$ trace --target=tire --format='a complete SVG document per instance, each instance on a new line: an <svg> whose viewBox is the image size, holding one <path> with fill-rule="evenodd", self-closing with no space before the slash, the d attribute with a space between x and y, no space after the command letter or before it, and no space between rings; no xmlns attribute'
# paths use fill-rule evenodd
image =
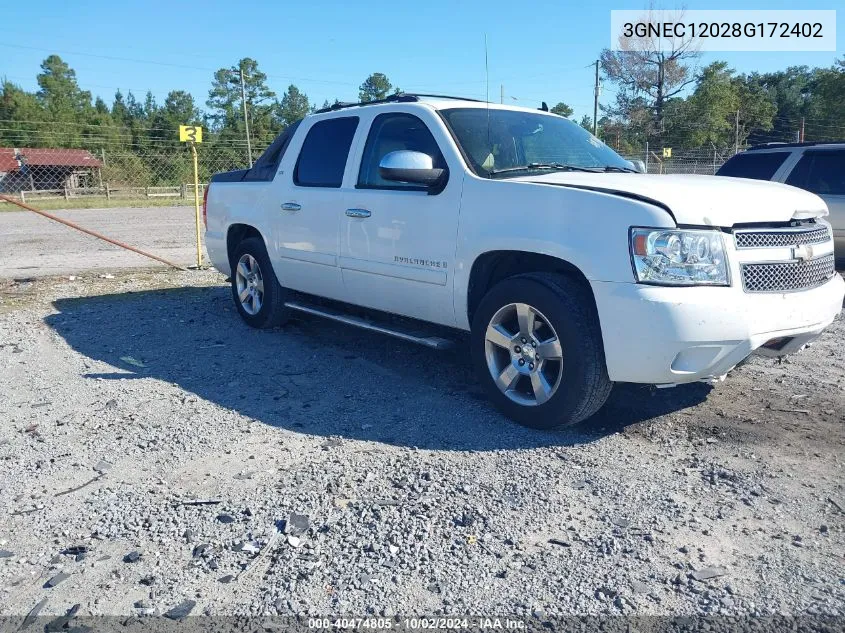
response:
<svg viewBox="0 0 845 633"><path fill-rule="evenodd" d="M471 330L471 354L476 373L490 399L504 414L522 425L539 429L548 429L576 424L592 416L603 406L610 394L613 384L608 378L598 317L591 296L581 283L567 276L548 273L529 273L507 278L489 290L476 309ZM533 339L522 336L533 319ZM494 373L498 375L502 388L498 386ZM533 317L524 317L533 310Z"/></svg>
<svg viewBox="0 0 845 633"><path fill-rule="evenodd" d="M263 240L258 237L250 237L241 242L234 251L232 258L231 286L233 299L240 316L251 327L263 329L279 326L286 320L288 311L284 306L286 292L279 284L268 256ZM241 296L245 290L252 293L242 300Z"/></svg>

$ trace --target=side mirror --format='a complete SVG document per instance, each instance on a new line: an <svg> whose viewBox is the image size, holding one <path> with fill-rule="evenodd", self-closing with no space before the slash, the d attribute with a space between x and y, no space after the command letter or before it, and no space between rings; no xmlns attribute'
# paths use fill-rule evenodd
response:
<svg viewBox="0 0 845 633"><path fill-rule="evenodd" d="M636 159L628 161L631 165L633 169L635 169L639 173L646 173L646 169L645 164L642 160Z"/></svg>
<svg viewBox="0 0 845 633"><path fill-rule="evenodd" d="M426 187L435 187L441 183L446 170L433 167L433 160L431 156L421 152L406 150L398 150L386 154L379 163L379 174L384 180L422 185Z"/></svg>

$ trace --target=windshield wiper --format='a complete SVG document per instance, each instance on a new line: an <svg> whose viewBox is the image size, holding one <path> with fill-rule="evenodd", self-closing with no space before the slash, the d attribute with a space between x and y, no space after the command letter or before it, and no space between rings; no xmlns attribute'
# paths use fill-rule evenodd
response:
<svg viewBox="0 0 845 633"><path fill-rule="evenodd" d="M487 173L491 175L520 171L528 171L533 169L542 170L571 171L580 171L596 173L597 169L565 164L554 162L547 163L539 162L536 162L525 165L493 170Z"/></svg>
<svg viewBox="0 0 845 633"><path fill-rule="evenodd" d="M601 168L606 172L617 172L636 173L640 173L635 169L624 167L608 165Z"/></svg>

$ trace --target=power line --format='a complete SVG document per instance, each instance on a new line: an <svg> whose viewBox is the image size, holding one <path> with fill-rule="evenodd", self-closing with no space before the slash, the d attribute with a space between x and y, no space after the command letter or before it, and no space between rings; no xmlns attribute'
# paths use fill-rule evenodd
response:
<svg viewBox="0 0 845 633"><path fill-rule="evenodd" d="M74 51L60 50L48 48L6 43L0 42L0 46L29 50L39 51L65 55L75 55L115 61L145 64L209 72L216 72L221 69L168 62L148 60ZM273 78L303 82L345 86L358 85L350 82L346 82L282 75L273 75L265 73L268 78Z"/></svg>

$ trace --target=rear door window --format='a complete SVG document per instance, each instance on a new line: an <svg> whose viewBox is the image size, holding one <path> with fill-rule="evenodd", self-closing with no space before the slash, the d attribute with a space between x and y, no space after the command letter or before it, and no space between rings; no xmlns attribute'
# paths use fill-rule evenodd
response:
<svg viewBox="0 0 845 633"><path fill-rule="evenodd" d="M717 171L715 175L763 180L770 180L791 152L755 152L751 151L735 155L730 159Z"/></svg>
<svg viewBox="0 0 845 633"><path fill-rule="evenodd" d="M803 188L820 195L845 195L845 151L807 151L793 170L786 182L791 185Z"/></svg>
<svg viewBox="0 0 845 633"><path fill-rule="evenodd" d="M298 186L339 188L342 184L343 176L352 141L359 121L358 117L343 117L325 120L314 124L308 132L299 155L294 174L294 181Z"/></svg>

